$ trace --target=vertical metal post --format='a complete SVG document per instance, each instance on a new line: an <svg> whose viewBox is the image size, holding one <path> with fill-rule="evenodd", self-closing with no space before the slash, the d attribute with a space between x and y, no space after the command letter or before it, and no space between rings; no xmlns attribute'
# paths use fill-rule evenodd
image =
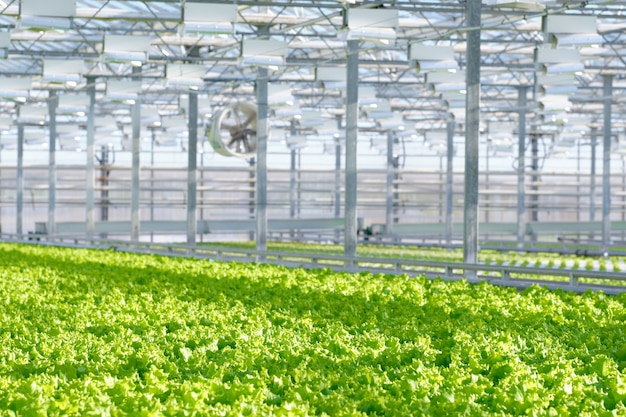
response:
<svg viewBox="0 0 626 417"><path fill-rule="evenodd" d="M89 100L87 119L87 138L86 161L86 234L89 239L93 238L95 232L94 209L94 204L95 156L95 150L94 146L95 138L95 77L87 77L87 92Z"/></svg>
<svg viewBox="0 0 626 417"><path fill-rule="evenodd" d="M155 196L154 187L155 183L154 179L155 163L155 153L156 132L155 128L151 128L151 138L150 161L150 222L154 224L155 204ZM154 233L155 232L151 231L150 236L150 242L154 242Z"/></svg>
<svg viewBox="0 0 626 417"><path fill-rule="evenodd" d="M352 257L356 256L357 237L357 146L358 130L357 126L358 110L358 79L359 71L358 55L359 43L356 39L347 41L348 51L347 61L346 122L345 167L345 204L344 213L345 217L344 246L344 254L348 257ZM346 261L346 267L354 266L351 261Z"/></svg>
<svg viewBox="0 0 626 417"><path fill-rule="evenodd" d="M523 247L526 227L525 216L526 209L525 204L525 154L526 140L527 86L520 86L518 89L518 140L518 167L517 210L517 243L518 247Z"/></svg>
<svg viewBox="0 0 626 417"><path fill-rule="evenodd" d="M453 141L454 136L455 122L451 118L447 123L447 128L446 179L445 199L446 197L445 225L446 245L451 245L452 241L453 227L453 167L454 145Z"/></svg>
<svg viewBox="0 0 626 417"><path fill-rule="evenodd" d="M477 262L478 248L478 206L479 158L479 112L480 90L480 57L481 33L480 29L481 21L481 0L466 0L466 7L467 24L468 30L467 35L466 102L466 138L464 208L464 263L474 264ZM475 278L476 271L466 271L466 277L470 279Z"/></svg>
<svg viewBox="0 0 626 417"><path fill-rule="evenodd" d="M334 215L337 219L341 213L341 188L342 182L341 178L342 154L342 147L339 139L337 137L335 140L335 157L334 196Z"/></svg>
<svg viewBox="0 0 626 417"><path fill-rule="evenodd" d="M531 167L532 175L531 179L532 185L531 190L534 192L531 196L531 221L536 222L539 220L539 197L538 193L539 187L539 139L539 135L535 133L531 135ZM537 238L533 235L533 239Z"/></svg>
<svg viewBox="0 0 626 417"><path fill-rule="evenodd" d="M392 130L387 131L387 146L386 151L387 155L386 174L386 211L385 234L391 235L392 231L394 213L393 212L393 199L394 195L393 184L395 168L394 143L395 138Z"/></svg>
<svg viewBox="0 0 626 417"><path fill-rule="evenodd" d="M48 153L49 157L48 170L48 205L47 228L47 234L51 236L56 235L56 150L57 137L56 120L56 111L58 100L56 91L50 89L48 103L49 123L49 146Z"/></svg>
<svg viewBox="0 0 626 417"><path fill-rule="evenodd" d="M16 233L18 236L23 234L23 203L24 185L23 156L24 134L24 127L22 123L18 122L17 129L18 140L17 147L17 163L16 186Z"/></svg>
<svg viewBox="0 0 626 417"><path fill-rule="evenodd" d="M597 127L591 127L591 148L590 187L589 194L590 192L589 220L594 222L595 218L596 204L595 205L596 185L596 167L597 157L596 153L597 149Z"/></svg>
<svg viewBox="0 0 626 417"><path fill-rule="evenodd" d="M290 218L295 218L296 212L296 168L297 152L295 148L290 149L290 195L289 199L290 209ZM290 127L291 129L290 133L293 137L297 134L296 125L295 121L292 121Z"/></svg>
<svg viewBox="0 0 626 417"><path fill-rule="evenodd" d="M267 251L268 216L267 209L267 151L268 129L268 69L260 67L257 73L257 81L256 85L257 93L257 139L256 162L256 249L259 251ZM258 256L257 261L264 261L264 256Z"/></svg>
<svg viewBox="0 0 626 417"><path fill-rule="evenodd" d="M141 100L139 94L132 107L132 127L131 150L132 155L131 176L131 242L138 242L140 233L140 209L139 205L140 199L140 136ZM133 79L140 79L141 67L133 67Z"/></svg>
<svg viewBox="0 0 626 417"><path fill-rule="evenodd" d="M604 119L603 132L603 197L602 220L602 248L603 252L608 253L611 240L611 225L610 221L611 201L610 195L611 187L610 183L611 177L611 119L612 115L611 111L612 99L612 86L613 76L607 73L603 78Z"/></svg>
<svg viewBox="0 0 626 417"><path fill-rule="evenodd" d="M197 161L198 111L198 102L197 91L189 90L188 125L188 163L187 200L187 245L195 245L197 232L196 209L197 201L196 197L197 185Z"/></svg>
<svg viewBox="0 0 626 417"><path fill-rule="evenodd" d="M296 159L297 155L295 149L291 149L290 154L290 218L295 218L296 210L296 176Z"/></svg>
<svg viewBox="0 0 626 417"><path fill-rule="evenodd" d="M579 221L581 220L581 202L580 193L581 185L580 187L581 181L581 175L580 177L581 169L581 140L578 140L576 146L577 152L577 156L576 160L577 164L576 171L576 195L577 193L576 200L577 201L576 208L576 220Z"/></svg>
<svg viewBox="0 0 626 417"><path fill-rule="evenodd" d="M256 161L254 157L252 157L247 161L249 166L248 175L249 196L248 200L249 204L249 214L251 220L256 218L255 210L256 202ZM256 228L255 225L255 230L251 230L249 233L249 241L255 240Z"/></svg>

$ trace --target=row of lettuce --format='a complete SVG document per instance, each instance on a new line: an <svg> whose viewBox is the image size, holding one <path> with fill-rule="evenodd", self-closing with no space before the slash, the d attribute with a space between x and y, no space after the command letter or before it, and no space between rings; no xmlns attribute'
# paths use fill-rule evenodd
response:
<svg viewBox="0 0 626 417"><path fill-rule="evenodd" d="M523 291L483 284L380 275L339 273L324 269L306 270L267 265L245 264L100 251L8 244L0 246L0 415L360 415L623 415L626 411L626 295L610 296L600 293L577 294L532 287Z"/></svg>

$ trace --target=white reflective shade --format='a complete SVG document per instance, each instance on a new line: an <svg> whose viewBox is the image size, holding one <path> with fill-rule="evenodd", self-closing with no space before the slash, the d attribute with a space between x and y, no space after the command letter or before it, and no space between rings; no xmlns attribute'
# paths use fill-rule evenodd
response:
<svg viewBox="0 0 626 417"><path fill-rule="evenodd" d="M440 46L426 45L418 43L410 44L409 51L409 60L445 61L454 61L454 51L452 46Z"/></svg>
<svg viewBox="0 0 626 417"><path fill-rule="evenodd" d="M70 17L76 14L76 0L21 0L20 9L20 16L38 16L61 17Z"/></svg>
<svg viewBox="0 0 626 417"><path fill-rule="evenodd" d="M376 9L354 8L350 8L348 11L348 27L351 29L363 28L367 27L374 28L398 28L398 11L393 9Z"/></svg>
<svg viewBox="0 0 626 417"><path fill-rule="evenodd" d="M571 34L578 33L596 33L597 27L596 16L590 15L560 15L548 14L546 17L546 32L551 33Z"/></svg>

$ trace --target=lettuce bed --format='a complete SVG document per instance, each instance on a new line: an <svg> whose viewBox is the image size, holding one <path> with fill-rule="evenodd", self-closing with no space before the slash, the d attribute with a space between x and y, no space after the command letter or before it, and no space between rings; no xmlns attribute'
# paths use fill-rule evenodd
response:
<svg viewBox="0 0 626 417"><path fill-rule="evenodd" d="M626 382L626 297L591 293L580 295L534 287L522 292L500 287L406 277L310 271L266 265L251 265L120 253L0 244L0 415L332 415L547 415L625 415Z"/></svg>

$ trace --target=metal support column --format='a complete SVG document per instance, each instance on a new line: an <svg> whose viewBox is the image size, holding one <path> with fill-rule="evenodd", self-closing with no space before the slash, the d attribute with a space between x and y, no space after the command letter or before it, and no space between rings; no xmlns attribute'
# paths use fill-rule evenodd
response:
<svg viewBox="0 0 626 417"><path fill-rule="evenodd" d="M49 144L48 153L49 157L48 168L48 205L47 228L47 234L51 236L56 235L56 148L57 139L56 118L56 112L58 101L58 97L55 90L50 90L49 93L48 105L49 121Z"/></svg>
<svg viewBox="0 0 626 417"><path fill-rule="evenodd" d="M451 118L447 123L447 130L446 173L446 183L445 196L446 200L445 221L445 229L446 245L451 245L452 241L453 227L453 167L454 145L453 140L454 136L455 122Z"/></svg>
<svg viewBox="0 0 626 417"><path fill-rule="evenodd" d="M526 225L525 216L526 212L525 201L525 158L526 136L527 90L527 86L520 86L518 89L518 150L518 165L517 169L518 177L517 200L517 243L518 247L522 247L524 243Z"/></svg>
<svg viewBox="0 0 626 417"><path fill-rule="evenodd" d="M342 157L342 147L340 141L337 137L335 140L335 157L334 196L334 216L338 218L341 213L341 189L342 181L341 177Z"/></svg>
<svg viewBox="0 0 626 417"><path fill-rule="evenodd" d="M395 137L393 131L389 130L387 133L387 146L386 151L387 155L386 174L386 211L385 234L391 235L394 221L394 191L393 187L395 168L394 143Z"/></svg>
<svg viewBox="0 0 626 417"><path fill-rule="evenodd" d="M196 214L197 198L196 194L197 188L197 158L198 124L198 100L197 91L190 89L189 94L188 121L188 168L187 172L188 176L187 181L187 244L191 246L196 244L197 227Z"/></svg>
<svg viewBox="0 0 626 417"><path fill-rule="evenodd" d="M478 250L478 202L479 164L479 113L480 91L480 53L481 0L467 0L466 5L467 26L468 30L467 35L466 102L466 138L464 208L464 263L475 264L477 260ZM466 278L475 278L476 271L466 271Z"/></svg>
<svg viewBox="0 0 626 417"><path fill-rule="evenodd" d="M267 251L268 218L267 207L267 152L268 130L268 69L260 67L257 73L256 91L257 95L257 106L258 110L257 117L257 139L256 162L256 249L259 251ZM264 256L258 256L257 261L264 261Z"/></svg>
<svg viewBox="0 0 626 417"><path fill-rule="evenodd" d="M131 178L131 242L138 242L140 233L140 209L139 205L140 199L140 134L141 102L139 94L132 107L132 127L131 150L132 155ZM134 78L140 79L141 67L134 67L133 72Z"/></svg>
<svg viewBox="0 0 626 417"><path fill-rule="evenodd" d="M603 188L602 227L602 248L604 253L608 253L611 241L611 225L610 221L611 201L610 195L611 189L611 145L612 139L611 134L612 86L613 76L608 74L603 76L604 121L603 126Z"/></svg>
<svg viewBox="0 0 626 417"><path fill-rule="evenodd" d="M23 235L23 201L24 187L23 156L24 134L24 128L23 124L18 122L17 129L17 162L16 185L16 235Z"/></svg>
<svg viewBox="0 0 626 417"><path fill-rule="evenodd" d="M94 209L94 205L95 155L95 150L94 146L95 138L95 77L87 77L87 92L89 100L87 119L87 137L86 160L86 234L89 239L93 238L95 232Z"/></svg>
<svg viewBox="0 0 626 417"><path fill-rule="evenodd" d="M355 40L347 40L348 50L347 63L346 120L345 171L345 204L344 213L345 217L344 246L344 254L348 257L352 257L356 256L357 237L357 146L358 130L357 126L358 112L358 78L359 72L358 57L359 41ZM352 262L348 261L346 267L352 267Z"/></svg>
<svg viewBox="0 0 626 417"><path fill-rule="evenodd" d="M290 218L295 218L296 214L296 172L297 150L294 148L290 148L290 192L289 196L290 212ZM292 121L290 127L290 132L291 136L295 136L297 133L296 125L295 121ZM293 231L292 236L293 238Z"/></svg>
<svg viewBox="0 0 626 417"><path fill-rule="evenodd" d="M539 193L538 195L540 178L539 171L539 139L540 135L534 132L531 136L531 170L532 174L531 179L532 184L531 189L532 192L530 209L531 221L536 222L539 220ZM533 241L537 238L533 235ZM536 131L536 128L532 129Z"/></svg>
<svg viewBox="0 0 626 417"><path fill-rule="evenodd" d="M596 203L595 205L596 187L596 173L597 157L596 153L597 149L597 127L591 127L591 161L590 171L590 185L589 194L590 192L589 218L590 222L595 220Z"/></svg>

